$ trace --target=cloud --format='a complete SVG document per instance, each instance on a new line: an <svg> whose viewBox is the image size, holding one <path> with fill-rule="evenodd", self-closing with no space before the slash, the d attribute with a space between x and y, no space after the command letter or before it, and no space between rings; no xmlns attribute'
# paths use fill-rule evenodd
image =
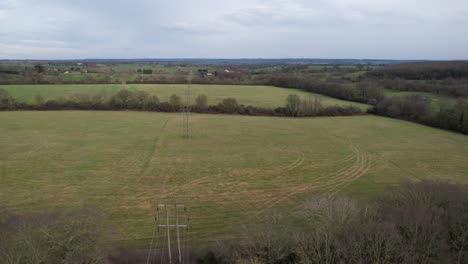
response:
<svg viewBox="0 0 468 264"><path fill-rule="evenodd" d="M33 44L27 45L29 44L16 44L12 45L0 44L0 49L2 50L0 54L6 57L15 58L20 57L24 54L34 53L35 54L43 54L40 56L59 56L68 57L72 56L78 57L82 55L80 51L76 49L63 47L57 47L52 45L48 45L44 46L45 45L38 46Z"/></svg>
<svg viewBox="0 0 468 264"><path fill-rule="evenodd" d="M187 1L181 0L166 1L158 0L113 1L107 0L98 1L86 0L68 1L56 0L0 0L0 58L48 58L52 59L101 57L119 58L146 57L325 57L410 59L414 58L437 59L468 59L468 50L463 46L468 46L468 2L463 0L391 0L374 1L370 0L242 0L223 2L212 0Z"/></svg>

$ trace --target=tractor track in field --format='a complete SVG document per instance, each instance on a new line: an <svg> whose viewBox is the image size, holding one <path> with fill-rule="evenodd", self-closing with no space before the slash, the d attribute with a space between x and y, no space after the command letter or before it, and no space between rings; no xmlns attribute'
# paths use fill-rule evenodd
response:
<svg viewBox="0 0 468 264"><path fill-rule="evenodd" d="M178 192L188 191L192 188L195 188L201 184L213 182L217 182L228 179L232 179L234 177L227 172L225 173L219 173L214 175L204 176L186 183L172 188L167 195L174 194ZM290 152L297 153L299 157L294 161L286 166L275 169L260 169L260 170L248 173L247 177L248 176L258 173L264 175L274 174L278 174L286 172L291 171L299 167L303 164L305 160L305 156L303 152L295 150Z"/></svg>
<svg viewBox="0 0 468 264"><path fill-rule="evenodd" d="M164 131L166 127L169 120L170 119L166 119L163 125L160 130L159 134L156 138L152 147L152 151L150 153L147 157L138 175L138 182L141 178L141 176L145 174L149 168L150 166L151 161L154 159L154 156L158 148L158 144L160 141L161 135Z"/></svg>
<svg viewBox="0 0 468 264"><path fill-rule="evenodd" d="M321 176L306 184L305 185L296 187L289 190L280 197L269 200L261 206L261 210L254 215L257 216L262 213L287 199L299 194L312 191L319 191L324 190L333 195L349 184L356 180L366 173L369 169L371 164L371 159L369 154L361 151L352 145L351 149L354 154L355 162L350 166L343 170L330 174ZM324 183L319 183L322 181L327 179L331 179Z"/></svg>
<svg viewBox="0 0 468 264"><path fill-rule="evenodd" d="M150 152L146 157L143 163L143 166L141 167L136 175L134 183L139 183L141 180L144 174L146 173L150 166L150 164L153 159L158 147L158 143L160 142L161 135L164 131L166 127L169 120L170 119L166 119L162 126L161 126L159 134L155 139ZM121 189L119 192L123 192L124 191L130 186L127 182Z"/></svg>
<svg viewBox="0 0 468 264"><path fill-rule="evenodd" d="M337 181L335 181L333 185L329 187L328 191L330 195L334 195L353 182L358 179L366 173L371 167L372 161L372 157L366 152L362 152L358 149L353 147L356 153L359 153L356 165L354 170L350 171L339 177Z"/></svg>
<svg viewBox="0 0 468 264"><path fill-rule="evenodd" d="M285 167L281 168L278 169L279 172L286 171L291 171L299 167L304 163L305 159L305 155L303 151L294 150L296 151L290 151L299 155L299 158L297 159L289 165ZM275 172L277 172L276 170Z"/></svg>

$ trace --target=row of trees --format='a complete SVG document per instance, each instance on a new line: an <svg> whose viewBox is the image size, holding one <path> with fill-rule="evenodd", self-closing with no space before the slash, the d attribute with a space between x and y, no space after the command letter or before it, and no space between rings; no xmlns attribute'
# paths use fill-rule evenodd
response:
<svg viewBox="0 0 468 264"><path fill-rule="evenodd" d="M439 128L451 130L466 134L468 134L468 101L460 99L454 106L440 107L439 111L434 111L429 100L425 97L418 95L410 95L412 96L400 97L388 97L378 103L370 112L376 114L394 118L402 119L427 125Z"/></svg>
<svg viewBox="0 0 468 264"><path fill-rule="evenodd" d="M299 263L399 263L407 264L420 263L468 263L468 191L465 187L453 184L433 182L422 182L420 183L407 183L389 190L371 201L359 201L341 197L319 197L306 201L296 212L286 215L274 212L259 225L246 226L240 233L241 241L220 242L209 251L198 263L249 263L253 264L280 263L286 264Z"/></svg>
<svg viewBox="0 0 468 264"><path fill-rule="evenodd" d="M309 92L317 93L340 99L376 105L375 104L384 98L384 91L381 87L370 82L361 82L356 85L352 85L336 82L326 82L313 78L305 76L300 77L291 75L285 75L281 76L276 76L271 78L266 84L286 88L291 88L303 90Z"/></svg>
<svg viewBox="0 0 468 264"><path fill-rule="evenodd" d="M398 78L393 79L382 79L375 81L378 85L384 88L399 91L409 91L426 92L443 95L457 97L468 97L468 79L457 79L431 80L416 81L410 80L406 80Z"/></svg>
<svg viewBox="0 0 468 264"><path fill-rule="evenodd" d="M430 62L408 63L391 65L367 72L368 77L381 78L400 78L410 80L439 80L451 78L459 79L462 78L468 78L468 62Z"/></svg>
<svg viewBox="0 0 468 264"><path fill-rule="evenodd" d="M75 94L67 98L45 100L42 96L36 96L33 103L22 103L18 102L3 89L0 89L0 110L71 110L75 109L80 110L134 110L168 112L175 112L183 110L185 106L181 97L175 94L171 95L167 102L161 102L159 98L144 91L123 89L109 97L99 94L94 95L82 94ZM283 116L327 116L350 115L358 115L363 114L359 108L350 106L346 107L339 106L323 107L318 98L302 100L296 95L289 95L286 100L285 107L278 107L273 109L250 106L239 104L235 98L226 98L217 104L213 105L208 105L208 100L207 96L202 94L196 97L194 104L189 105L191 111L199 113L222 113L248 115Z"/></svg>

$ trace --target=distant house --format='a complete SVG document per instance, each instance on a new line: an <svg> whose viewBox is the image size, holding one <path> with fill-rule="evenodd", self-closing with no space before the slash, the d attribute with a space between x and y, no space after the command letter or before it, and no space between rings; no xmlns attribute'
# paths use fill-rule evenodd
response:
<svg viewBox="0 0 468 264"><path fill-rule="evenodd" d="M224 72L229 73L230 73L230 70L226 69L225 68Z"/></svg>
<svg viewBox="0 0 468 264"><path fill-rule="evenodd" d="M210 71L209 73L209 69L198 69L198 72L201 77L207 76L211 76L213 75Z"/></svg>
<svg viewBox="0 0 468 264"><path fill-rule="evenodd" d="M84 64L82 63L76 63L76 65L81 66Z"/></svg>

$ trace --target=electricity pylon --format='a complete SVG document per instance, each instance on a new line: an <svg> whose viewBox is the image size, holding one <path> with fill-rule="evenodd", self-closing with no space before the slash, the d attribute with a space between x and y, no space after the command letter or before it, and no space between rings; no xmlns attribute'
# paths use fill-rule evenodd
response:
<svg viewBox="0 0 468 264"><path fill-rule="evenodd" d="M185 138L189 138L190 134L189 133L189 124L190 106L191 89L192 75L192 71L190 71L190 73L188 77L188 83L187 88L185 92L185 101L182 107L183 115L183 137Z"/></svg>

